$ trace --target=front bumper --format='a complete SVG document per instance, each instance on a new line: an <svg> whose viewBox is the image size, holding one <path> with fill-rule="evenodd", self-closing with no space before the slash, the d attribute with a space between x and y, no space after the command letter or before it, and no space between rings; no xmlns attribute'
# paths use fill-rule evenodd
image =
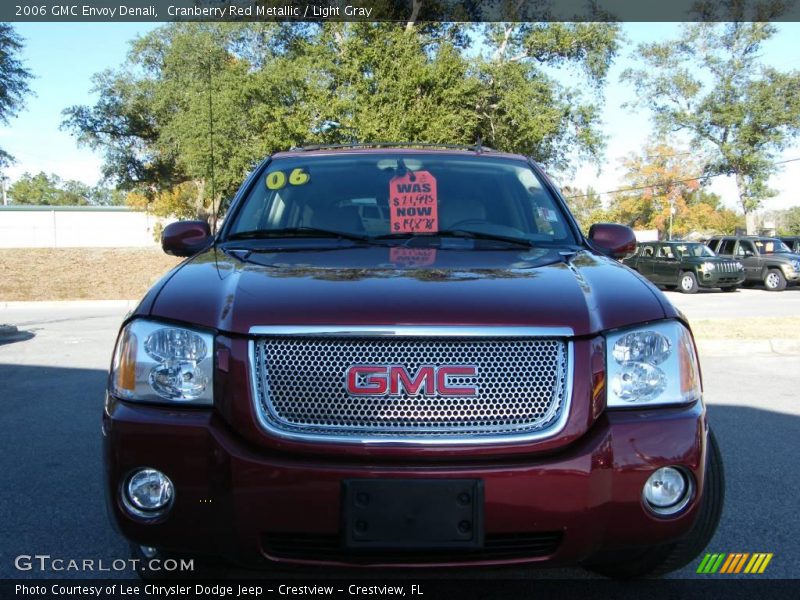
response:
<svg viewBox="0 0 800 600"><path fill-rule="evenodd" d="M787 282L792 283L796 283L800 282L800 271L785 266L781 268Z"/></svg>
<svg viewBox="0 0 800 600"><path fill-rule="evenodd" d="M108 398L103 423L107 491L111 516L120 532L135 543L174 551L223 556L244 565L263 566L272 562L339 565L445 566L531 562L574 564L603 549L658 545L677 539L691 529L703 490L707 429L702 402L687 407L605 412L580 440L555 453L472 460L463 457L431 460L423 454L386 458L326 456L322 447L318 456L298 456L256 446L240 438L213 411L164 408L130 404ZM417 552L353 554L340 548L342 480L359 478L482 479L484 490L485 547L481 551L438 553ZM172 509L160 520L145 524L128 515L120 500L121 487L132 470L147 466L166 472L177 488ZM665 465L681 465L695 478L695 496L679 516L659 518L647 512L642 500L642 487L653 470Z"/></svg>
<svg viewBox="0 0 800 600"><path fill-rule="evenodd" d="M735 273L728 273L715 270L713 271L698 271L698 284L702 287L724 287L741 285L745 279L745 273L743 270Z"/></svg>

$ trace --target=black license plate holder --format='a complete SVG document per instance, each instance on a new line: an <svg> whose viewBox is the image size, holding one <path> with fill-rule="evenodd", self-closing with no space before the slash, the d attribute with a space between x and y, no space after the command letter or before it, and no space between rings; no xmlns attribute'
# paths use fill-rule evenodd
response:
<svg viewBox="0 0 800 600"><path fill-rule="evenodd" d="M342 482L342 522L344 547L351 549L477 549L483 546L484 525L483 520L484 497L482 480L468 479L350 479Z"/></svg>

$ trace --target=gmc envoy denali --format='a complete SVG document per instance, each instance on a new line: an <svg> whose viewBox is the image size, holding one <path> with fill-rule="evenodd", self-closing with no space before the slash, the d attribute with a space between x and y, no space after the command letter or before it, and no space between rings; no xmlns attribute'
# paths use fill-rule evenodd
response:
<svg viewBox="0 0 800 600"><path fill-rule="evenodd" d="M635 250L633 231L617 224L596 224L585 238L553 184L532 160L479 147L367 144L344 147L301 148L269 157L243 182L217 235L203 222L177 222L163 230L164 251L188 258L153 287L123 323L113 357L103 418L107 492L112 519L138 557L211 555L254 568L285 564L376 567L462 566L524 563L579 564L612 577L652 576L682 567L704 549L718 525L724 494L723 466L702 399L700 368L689 324L653 284L617 261Z"/></svg>

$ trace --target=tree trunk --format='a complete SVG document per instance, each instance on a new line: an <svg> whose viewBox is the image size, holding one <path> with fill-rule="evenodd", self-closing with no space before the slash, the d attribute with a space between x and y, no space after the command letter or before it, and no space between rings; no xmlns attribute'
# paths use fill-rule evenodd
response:
<svg viewBox="0 0 800 600"><path fill-rule="evenodd" d="M210 213L205 206L205 180L201 179L196 180L196 188L197 192L195 200L196 219L209 221Z"/></svg>
<svg viewBox="0 0 800 600"><path fill-rule="evenodd" d="M405 28L405 32L409 32L413 31L416 22L419 15L420 7L421 9L422 0L412 0L412 11L408 21Z"/></svg>
<svg viewBox="0 0 800 600"><path fill-rule="evenodd" d="M745 218L746 235L756 235L756 217L755 213L748 204L746 198L746 185L744 177L741 173L736 173L736 181L738 198L743 210Z"/></svg>

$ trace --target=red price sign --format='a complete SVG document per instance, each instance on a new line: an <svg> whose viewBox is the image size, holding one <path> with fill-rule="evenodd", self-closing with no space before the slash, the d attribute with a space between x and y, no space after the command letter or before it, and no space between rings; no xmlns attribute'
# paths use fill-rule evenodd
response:
<svg viewBox="0 0 800 600"><path fill-rule="evenodd" d="M390 233L436 233L438 229L438 203L436 179L427 171L419 171L414 173L408 172L405 176L393 178L390 182Z"/></svg>

